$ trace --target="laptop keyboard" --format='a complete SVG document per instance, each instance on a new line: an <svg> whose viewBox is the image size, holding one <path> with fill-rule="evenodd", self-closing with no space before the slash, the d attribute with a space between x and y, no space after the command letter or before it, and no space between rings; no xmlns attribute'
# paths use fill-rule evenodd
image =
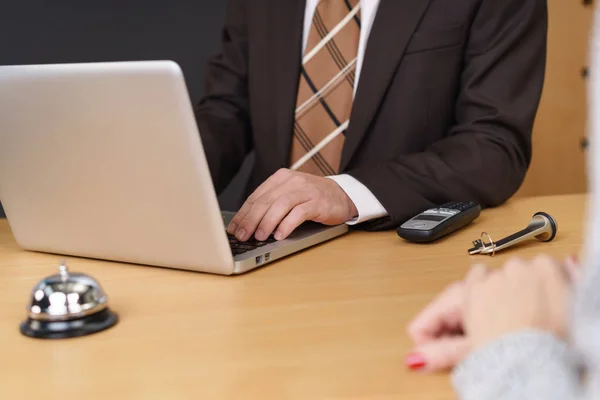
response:
<svg viewBox="0 0 600 400"><path fill-rule="evenodd" d="M244 253L266 245L275 242L276 240L272 235L265 241L258 241L252 237L249 241L243 242L238 241L233 235L228 234L228 238L231 250L234 256L239 255Z"/></svg>

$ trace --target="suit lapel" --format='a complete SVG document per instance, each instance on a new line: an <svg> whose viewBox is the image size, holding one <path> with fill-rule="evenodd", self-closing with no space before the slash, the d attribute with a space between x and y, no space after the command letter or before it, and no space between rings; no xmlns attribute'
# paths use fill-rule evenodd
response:
<svg viewBox="0 0 600 400"><path fill-rule="evenodd" d="M411 37L432 0L381 0L369 38L358 86L342 156L340 170L343 171L348 165L375 116L397 68L404 55L407 46Z"/></svg>
<svg viewBox="0 0 600 400"><path fill-rule="evenodd" d="M275 120L275 142L277 167L288 167L292 137L294 116L301 64L302 38L306 0L270 0L269 15L270 30L268 39L271 40L272 50L269 61L273 79L271 90L272 110Z"/></svg>

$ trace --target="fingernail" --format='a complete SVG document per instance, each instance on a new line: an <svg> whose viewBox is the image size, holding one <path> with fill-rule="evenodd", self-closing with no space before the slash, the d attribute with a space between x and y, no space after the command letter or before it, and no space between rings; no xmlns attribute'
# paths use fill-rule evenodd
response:
<svg viewBox="0 0 600 400"><path fill-rule="evenodd" d="M246 230L242 228L236 232L236 235L235 235L238 240L243 241L245 240L246 232Z"/></svg>
<svg viewBox="0 0 600 400"><path fill-rule="evenodd" d="M237 227L235 223L230 223L229 228L228 226L228 231L229 233L233 233L235 232Z"/></svg>
<svg viewBox="0 0 600 400"><path fill-rule="evenodd" d="M569 256L570 260L575 264L579 264L579 259L577 255L575 254L573 254Z"/></svg>
<svg viewBox="0 0 600 400"><path fill-rule="evenodd" d="M420 354L416 353L412 353L407 356L405 361L407 366L412 370L416 370L415 371L423 369L426 365L427 364L425 358Z"/></svg>
<svg viewBox="0 0 600 400"><path fill-rule="evenodd" d="M274 238L278 241L283 240L283 234L279 231L278 231L274 234Z"/></svg>
<svg viewBox="0 0 600 400"><path fill-rule="evenodd" d="M265 234L263 230L262 229L258 229L255 234L255 238L260 241L265 240Z"/></svg>

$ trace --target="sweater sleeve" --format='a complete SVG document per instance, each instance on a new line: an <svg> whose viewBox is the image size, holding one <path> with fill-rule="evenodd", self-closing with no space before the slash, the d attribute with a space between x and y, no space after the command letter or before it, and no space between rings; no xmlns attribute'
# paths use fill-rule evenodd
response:
<svg viewBox="0 0 600 400"><path fill-rule="evenodd" d="M508 335L471 354L464 362L455 369L452 379L456 393L461 400L529 400L533 399L546 400L566 400L583 398L577 358L566 343L543 331L523 331Z"/></svg>

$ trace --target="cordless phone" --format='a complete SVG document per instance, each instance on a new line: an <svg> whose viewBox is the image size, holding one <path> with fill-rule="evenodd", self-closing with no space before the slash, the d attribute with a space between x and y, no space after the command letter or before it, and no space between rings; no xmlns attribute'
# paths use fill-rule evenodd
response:
<svg viewBox="0 0 600 400"><path fill-rule="evenodd" d="M429 243L456 231L466 226L472 222L480 215L481 209L480 205L473 202L451 202L442 205L436 208L429 209L421 213L402 224L397 230L398 235L402 238L411 242L424 243Z"/></svg>

